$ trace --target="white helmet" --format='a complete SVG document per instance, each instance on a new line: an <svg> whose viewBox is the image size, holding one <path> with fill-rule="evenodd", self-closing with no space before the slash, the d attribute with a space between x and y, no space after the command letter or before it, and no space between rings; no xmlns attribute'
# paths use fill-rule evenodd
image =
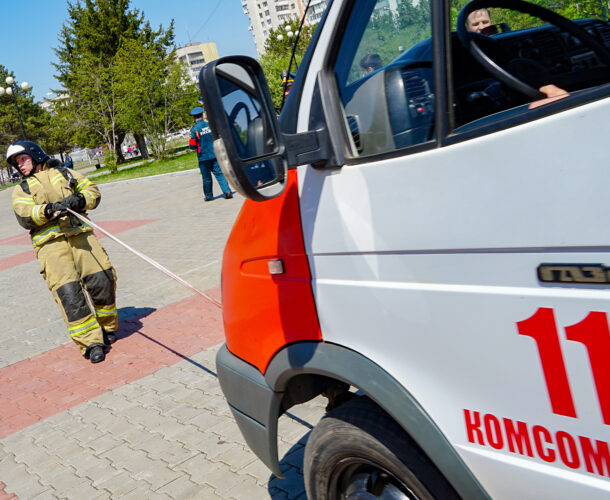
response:
<svg viewBox="0 0 610 500"><path fill-rule="evenodd" d="M46 162L50 158L40 146L34 142L30 141L24 141L17 141L10 145L7 151L7 162L14 167L17 167L15 160L15 156L22 153L31 156L35 165Z"/></svg>

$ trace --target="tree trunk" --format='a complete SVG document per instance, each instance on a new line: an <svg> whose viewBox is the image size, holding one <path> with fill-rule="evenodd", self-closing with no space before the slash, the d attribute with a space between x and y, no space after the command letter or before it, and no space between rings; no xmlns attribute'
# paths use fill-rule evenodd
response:
<svg viewBox="0 0 610 500"><path fill-rule="evenodd" d="M145 139L143 135L134 133L134 137L138 147L142 159L148 159L149 155Z"/></svg>
<svg viewBox="0 0 610 500"><path fill-rule="evenodd" d="M117 165L124 163L126 161L122 153L122 149L121 146L126 134L124 131L118 131L117 133L115 145L115 153L117 161Z"/></svg>

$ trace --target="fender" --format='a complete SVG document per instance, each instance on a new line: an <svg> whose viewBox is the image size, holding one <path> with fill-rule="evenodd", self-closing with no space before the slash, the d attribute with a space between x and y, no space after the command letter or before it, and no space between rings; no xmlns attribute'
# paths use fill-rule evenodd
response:
<svg viewBox="0 0 610 500"><path fill-rule="evenodd" d="M388 413L418 444L463 499L490 499L488 495L447 439L413 396L395 379L378 365L360 354L342 346L323 342L301 342L291 344L278 351L269 364L265 374L233 355L223 346L217 356L217 367L220 384L242 433L249 446L275 475L282 478L277 449L277 421L282 412L282 400L286 393L290 380L301 375L316 375L331 378L357 387Z"/></svg>

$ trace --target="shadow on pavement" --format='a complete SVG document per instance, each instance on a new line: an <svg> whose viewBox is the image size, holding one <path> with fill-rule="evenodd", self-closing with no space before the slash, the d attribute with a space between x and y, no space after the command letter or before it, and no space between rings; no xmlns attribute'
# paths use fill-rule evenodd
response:
<svg viewBox="0 0 610 500"><path fill-rule="evenodd" d="M303 461L305 445L313 427L311 424L287 412L286 415L310 429L310 431L305 435L293 446L288 451L280 461L280 467L285 477L281 479L271 473L268 483L268 492L271 498L275 500L306 500L306 496L303 473Z"/></svg>
<svg viewBox="0 0 610 500"><path fill-rule="evenodd" d="M129 306L119 309L118 313L119 319L119 329L116 335L119 341L136 333L141 336L163 348L180 358L199 368L209 374L217 378L217 373L191 359L187 356L177 351L157 340L147 335L141 331L143 325L140 320L156 311L156 309L151 307L137 308Z"/></svg>
<svg viewBox="0 0 610 500"><path fill-rule="evenodd" d="M139 308L130 306L118 309L119 331L120 332L127 327L124 323L127 322L133 318L137 319L146 317L156 311L156 309L151 307L145 307ZM130 332L125 335L120 336L124 337L134 332Z"/></svg>

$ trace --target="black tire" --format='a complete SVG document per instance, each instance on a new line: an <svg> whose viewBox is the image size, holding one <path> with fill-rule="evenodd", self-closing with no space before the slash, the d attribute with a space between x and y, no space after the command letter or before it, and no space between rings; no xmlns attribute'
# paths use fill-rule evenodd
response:
<svg viewBox="0 0 610 500"><path fill-rule="evenodd" d="M304 458L304 475L307 498L312 500L433 499L455 499L459 498L447 481L410 437L396 423L368 398L360 397L343 405L327 415L317 424L307 441Z"/></svg>

